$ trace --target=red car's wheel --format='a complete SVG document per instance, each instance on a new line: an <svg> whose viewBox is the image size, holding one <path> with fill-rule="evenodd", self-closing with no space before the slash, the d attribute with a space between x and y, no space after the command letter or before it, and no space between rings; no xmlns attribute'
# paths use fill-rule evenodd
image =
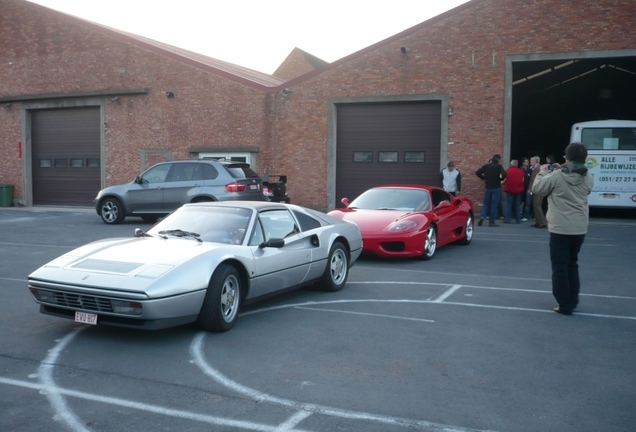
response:
<svg viewBox="0 0 636 432"><path fill-rule="evenodd" d="M469 213L467 216L466 224L465 226L464 237L458 241L458 244L464 245L468 245L471 243L473 235L474 223L473 219L472 214Z"/></svg>
<svg viewBox="0 0 636 432"><path fill-rule="evenodd" d="M437 244L436 235L436 229L434 225L430 225L427 230L426 235L424 241L424 249L420 259L424 260L428 260L432 259L436 249L436 242Z"/></svg>

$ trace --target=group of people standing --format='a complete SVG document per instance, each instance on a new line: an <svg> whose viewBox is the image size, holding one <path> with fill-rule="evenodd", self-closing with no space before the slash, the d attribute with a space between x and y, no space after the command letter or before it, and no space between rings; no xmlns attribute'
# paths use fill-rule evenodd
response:
<svg viewBox="0 0 636 432"><path fill-rule="evenodd" d="M523 158L521 168L517 160L512 160L507 171L500 164L501 155L495 154L488 163L476 170L475 174L485 182L484 200L478 225L482 225L487 216L489 220L489 226L496 227L497 208L501 197L502 189L506 197L506 211L503 223L510 223L514 212L516 224L529 219L534 215L535 222L532 226L539 228L547 227L550 234L549 244L552 273L552 286L553 294L558 304L553 310L559 314L571 315L579 302L580 281L578 269L578 255L587 232L589 217L587 198L591 191L594 183L586 168L587 149L583 143L572 143L565 148L565 162L562 166L554 162L553 156L547 156L545 164L541 165L539 157ZM451 161L440 174L442 187L455 195L460 189L461 176ZM545 215L542 206L546 196L548 200L548 209ZM520 210L523 202L523 218Z"/></svg>
<svg viewBox="0 0 636 432"><path fill-rule="evenodd" d="M483 204L478 225L482 225L487 216L490 228L499 226L495 221L499 213L506 224L511 222L513 215L517 224L534 218L535 222L531 227L542 228L547 227L547 221L543 209L544 196L534 193L532 187L540 167L540 157L522 158L522 166L517 159L510 160L510 167L506 170L500 165L501 155L495 154L486 165L479 168L475 173L479 178L485 181L485 191ZM549 156L545 159L550 171L559 165L552 162L553 158ZM503 208L501 202L505 202L505 211L497 209Z"/></svg>
<svg viewBox="0 0 636 432"><path fill-rule="evenodd" d="M505 195L506 207L504 223L510 223L514 214L516 223L524 222L534 217L535 222L532 226L538 228L548 227L550 234L550 260L552 264L552 293L558 304L552 309L559 314L571 315L579 302L580 280L578 266L578 255L584 240L589 220L589 209L586 198L592 190L594 180L587 172L585 161L588 151L582 143L573 143L565 148L565 162L562 166L555 162L552 156L546 157L546 163L542 165L539 156L522 159L521 167L516 159L510 160L510 167L505 170L500 164L501 157L497 154L486 164L475 171L476 176L485 181L484 200L477 226L481 226L487 216L489 221L488 226L496 227L497 207L501 199L502 188ZM451 161L440 173L440 183L445 190L456 196L461 189L461 174ZM548 197L548 214L543 214L543 201Z"/></svg>
<svg viewBox="0 0 636 432"><path fill-rule="evenodd" d="M522 158L522 165L519 167L519 161L513 159L510 163L510 167L506 170L500 165L501 155L495 154L488 163L477 170L475 174L485 182L485 195L478 225L482 225L486 217L490 218L488 226L495 227L499 226L495 221L500 214L505 223L510 223L514 214L516 224L534 219L533 227L542 228L548 227L543 208L544 196L533 194L532 187L540 166L540 157ZM439 181L441 187L455 197L461 190L461 174L452 161L440 172ZM553 157L549 156L545 158L550 170L554 169ZM505 203L505 210L501 203Z"/></svg>

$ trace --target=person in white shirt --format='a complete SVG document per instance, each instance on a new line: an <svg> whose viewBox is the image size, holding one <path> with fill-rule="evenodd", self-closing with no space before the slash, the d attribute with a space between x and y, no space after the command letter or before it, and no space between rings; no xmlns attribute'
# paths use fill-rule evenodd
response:
<svg viewBox="0 0 636 432"><path fill-rule="evenodd" d="M443 169L440 173L440 183L442 188L454 196L456 196L461 189L461 175L458 169L456 169L452 161L447 163L447 167Z"/></svg>

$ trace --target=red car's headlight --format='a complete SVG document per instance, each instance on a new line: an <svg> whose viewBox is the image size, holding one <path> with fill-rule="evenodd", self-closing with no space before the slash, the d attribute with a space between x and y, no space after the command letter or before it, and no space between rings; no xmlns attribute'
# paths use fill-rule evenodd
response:
<svg viewBox="0 0 636 432"><path fill-rule="evenodd" d="M418 227L418 223L412 220L402 220L400 221L394 222L393 224L389 226L388 231L391 232L402 232L412 230Z"/></svg>

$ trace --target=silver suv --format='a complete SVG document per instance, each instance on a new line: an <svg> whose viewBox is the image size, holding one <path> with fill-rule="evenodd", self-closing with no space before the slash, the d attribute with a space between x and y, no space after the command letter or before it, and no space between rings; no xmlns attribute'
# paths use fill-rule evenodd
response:
<svg viewBox="0 0 636 432"><path fill-rule="evenodd" d="M121 224L126 216L139 216L145 221L151 222L171 212L185 203L208 201L246 200L257 201L264 201L261 177L247 163L215 160L188 160L186 161L172 161L156 164L137 177L130 183L112 186L100 191L94 201L97 213L106 224Z"/></svg>

